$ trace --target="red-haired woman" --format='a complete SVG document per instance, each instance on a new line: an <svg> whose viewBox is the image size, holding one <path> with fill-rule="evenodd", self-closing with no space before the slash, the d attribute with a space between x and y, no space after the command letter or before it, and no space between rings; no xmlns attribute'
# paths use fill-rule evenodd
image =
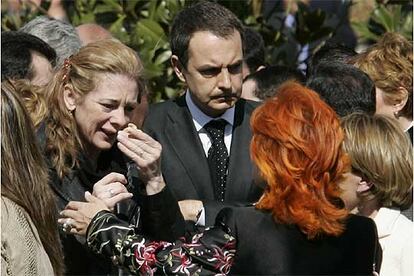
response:
<svg viewBox="0 0 414 276"><path fill-rule="evenodd" d="M88 244L94 250L112 257L135 273L150 273L155 272L179 274L210 273L261 275L339 275L371 275L376 261L378 241L374 222L368 218L349 215L339 199L340 191L337 182L349 168L349 162L342 150L343 133L334 111L321 100L316 93L296 83L288 83L280 88L276 98L267 101L255 111L251 123L253 134L251 152L253 159L267 183L267 189L258 203L254 206L239 208L224 208L217 217L216 226L186 240L173 243L151 241L137 234L108 211L101 211L106 207L97 198L87 195L89 203L71 202L63 214L76 220L80 233L85 233L84 227L90 223L87 233ZM83 221L84 216L93 217L92 221Z"/></svg>

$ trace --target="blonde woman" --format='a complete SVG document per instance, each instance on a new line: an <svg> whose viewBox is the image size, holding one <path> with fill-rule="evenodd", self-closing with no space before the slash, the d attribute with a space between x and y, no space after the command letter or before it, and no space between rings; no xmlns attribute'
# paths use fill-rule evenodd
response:
<svg viewBox="0 0 414 276"><path fill-rule="evenodd" d="M395 33L386 33L379 41L364 52L354 57L350 62L369 75L374 82L376 87L376 113L386 115L395 118L403 130L409 132L412 140L412 130L413 108L412 104L413 100L412 96L413 86L413 46L411 42L404 38L401 34Z"/></svg>
<svg viewBox="0 0 414 276"><path fill-rule="evenodd" d="M86 191L104 200L108 208L113 211L118 206L118 215L130 223L136 223L132 219L138 212L134 201L129 200L133 195L124 187L127 183L138 188L138 179L155 187L163 181L159 167L161 146L149 136L130 124L144 86L142 77L143 69L141 61L135 51L116 40L109 39L91 43L81 49L78 53L67 59L46 88L46 100L49 110L40 127L39 134L50 169L51 184L56 196L59 210L64 209L68 202L74 200L82 201ZM64 248L65 258L68 274L99 275L117 273L117 268L113 267L111 260L89 250L85 244L85 239L75 237L67 234L76 230L72 220L66 220L64 226L65 233L61 233ZM162 223L159 227L155 227L160 232L170 230ZM179 209L169 208L167 215L172 211L174 218ZM116 204L121 201L125 202L120 206ZM147 196L152 192L147 189ZM143 201L139 198L138 203Z"/></svg>
<svg viewBox="0 0 414 276"><path fill-rule="evenodd" d="M379 239L383 252L383 259L381 269L381 276L409 276L413 275L412 261L413 257L412 239L413 235L413 223L400 212L412 205L412 180L413 176L412 159L413 154L411 144L408 138L403 132L395 120L382 115L375 115L353 114L344 118L342 123L345 133L344 148L351 158L353 172L347 173L344 181L340 186L344 190L343 198L348 209L353 209L355 213L374 219L377 226Z"/></svg>
<svg viewBox="0 0 414 276"><path fill-rule="evenodd" d="M15 88L11 82L2 82L1 93L1 125L2 129L1 142L1 181L1 261L2 275L63 275L63 256L57 228L57 210L53 193L48 185L47 168L37 144L31 120L27 114L23 104L16 93Z"/></svg>

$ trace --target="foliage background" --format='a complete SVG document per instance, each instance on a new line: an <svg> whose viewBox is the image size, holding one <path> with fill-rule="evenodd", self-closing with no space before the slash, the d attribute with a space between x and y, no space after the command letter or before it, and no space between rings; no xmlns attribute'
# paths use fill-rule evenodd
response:
<svg viewBox="0 0 414 276"><path fill-rule="evenodd" d="M69 22L75 26L85 23L96 23L108 29L114 36L133 49L137 50L144 63L146 69L145 73L151 93L149 98L152 103L175 97L182 89L182 85L174 75L168 59L171 54L168 39L169 28L175 15L184 7L198 0L77 0L75 1L64 1L64 7L67 13ZM296 26L292 28L285 28L283 22L287 12L272 13L272 24L269 18L265 18L262 13L263 0L219 0L218 2L233 11L244 24L260 32L264 38L267 52L266 59L269 64L283 64L293 66L298 66L298 57L304 45L311 45L310 52L314 51L318 46L335 33L339 21L334 15L326 14L320 10L311 10L304 4L298 3L298 9L295 15ZM412 41L412 0L374 0L370 15L365 20L353 22L353 26L362 43L373 43L386 31L398 31ZM7 0L2 0L2 19L1 24L2 30L16 30L36 16L47 13L50 3L43 0L40 7L34 8L30 1L22 1L22 8L18 14L7 12ZM359 1L349 1L349 7Z"/></svg>

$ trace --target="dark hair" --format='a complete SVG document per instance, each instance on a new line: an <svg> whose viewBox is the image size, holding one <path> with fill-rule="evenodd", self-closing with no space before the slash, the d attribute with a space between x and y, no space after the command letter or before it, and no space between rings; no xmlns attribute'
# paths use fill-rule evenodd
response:
<svg viewBox="0 0 414 276"><path fill-rule="evenodd" d="M208 31L219 37L225 38L231 35L236 31L243 37L243 26L237 17L228 9L216 3L207 1L200 1L180 11L175 18L173 23L170 35L170 41L172 54L177 56L183 66L186 67L188 62L188 48L191 37L195 32L202 31Z"/></svg>
<svg viewBox="0 0 414 276"><path fill-rule="evenodd" d="M333 108L340 117L356 112L371 114L375 113L376 104L375 87L373 82L367 74L357 68L350 65L334 62L329 64L325 63L319 66L316 74L307 79L307 86L318 93L325 102Z"/></svg>
<svg viewBox="0 0 414 276"><path fill-rule="evenodd" d="M286 66L277 65L275 66L270 66L253 73L247 76L244 81L251 80L255 81L256 85L256 90L253 92L256 97L263 100L273 97L276 93L279 86L285 82L289 80L296 81L301 84L304 84L306 80L304 74L300 70L291 68Z"/></svg>
<svg viewBox="0 0 414 276"><path fill-rule="evenodd" d="M307 66L306 75L309 77L316 74L319 65L326 63L336 62L347 63L349 59L357 54L354 50L343 45L332 41L328 41L307 60Z"/></svg>
<svg viewBox="0 0 414 276"><path fill-rule="evenodd" d="M244 30L244 34L242 43L243 45L244 62L245 62L251 73L255 72L259 67L265 65L265 47L264 42L262 36L258 32L251 28L246 27Z"/></svg>
<svg viewBox="0 0 414 276"><path fill-rule="evenodd" d="M31 51L37 51L48 59L50 63L54 66L56 57L55 51L44 41L32 35L17 31L9 31L7 32L1 32L1 39L1 80L10 79L31 79L33 75L31 64L32 62L32 56Z"/></svg>

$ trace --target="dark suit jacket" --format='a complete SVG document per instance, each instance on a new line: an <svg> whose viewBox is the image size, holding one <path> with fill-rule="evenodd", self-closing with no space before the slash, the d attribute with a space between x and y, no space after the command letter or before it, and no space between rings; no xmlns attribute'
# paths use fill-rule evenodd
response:
<svg viewBox="0 0 414 276"><path fill-rule="evenodd" d="M219 214L216 225L222 222L229 227L231 234L237 239L236 253L233 265L230 271L230 275L371 275L374 260L376 260L378 268L381 262L381 257L376 254L381 254L380 248L374 221L365 217L352 215L347 219L345 232L340 237L323 237L309 241L297 226L275 223L270 212L256 210L253 206L244 208L226 208Z"/></svg>
<svg viewBox="0 0 414 276"><path fill-rule="evenodd" d="M151 106L147 117L144 123L144 131L162 144L162 173L167 184L174 194L177 200L194 199L203 201L206 213L206 225L213 225L217 213L225 206L245 205L256 201L261 196L262 190L253 180L254 171L249 152L251 136L250 125L250 116L257 103L241 99L236 102L232 139L229 162L229 173L227 179L225 198L224 204L214 200L214 192L207 159L200 140L193 123L191 114L186 104L185 95L175 100L162 103Z"/></svg>

